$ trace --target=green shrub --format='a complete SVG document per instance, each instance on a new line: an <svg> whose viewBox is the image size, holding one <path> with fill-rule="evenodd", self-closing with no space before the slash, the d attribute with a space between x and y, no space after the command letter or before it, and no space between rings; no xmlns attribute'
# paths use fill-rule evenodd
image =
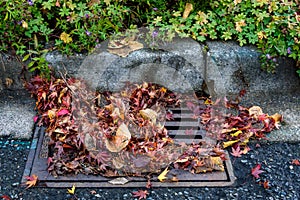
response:
<svg viewBox="0 0 300 200"><path fill-rule="evenodd" d="M192 0L188 1L180 0L171 1L155 0L35 0L5 0L0 3L0 51L5 51L13 49L26 60L31 59L29 66L31 70L38 70L43 74L49 73L48 65L44 59L45 52L56 49L65 54L71 54L75 52L91 52L101 42L111 36L130 28L135 28L145 26L149 27L150 32L170 41L177 34L183 37L191 37L200 42L207 40L236 40L240 45L251 44L255 45L261 50L262 67L272 73L277 65L278 56L287 56L300 61L300 47L299 43L300 29L299 23L300 19L300 10L296 1L282 0L222 0L218 1ZM193 9L187 16L183 17L187 2L193 5Z"/></svg>
<svg viewBox="0 0 300 200"><path fill-rule="evenodd" d="M215 40L233 40L238 42L242 46L246 44L251 44L255 45L261 50L262 54L261 59L263 68L270 72L274 71L277 64L278 56L287 56L300 61L300 28L299 24L300 18L300 8L295 1L279 0L221 0L219 1L210 1L209 5L193 10L185 20L182 16L185 4L173 12L171 16L163 21L157 21L160 16L153 20L149 26L158 27L162 30L169 29L173 30L182 36L190 36L195 39L202 42L208 39Z"/></svg>

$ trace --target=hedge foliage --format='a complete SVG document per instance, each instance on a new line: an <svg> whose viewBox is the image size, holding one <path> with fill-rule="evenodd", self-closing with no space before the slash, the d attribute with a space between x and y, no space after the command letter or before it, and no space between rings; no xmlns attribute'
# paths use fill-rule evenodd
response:
<svg viewBox="0 0 300 200"><path fill-rule="evenodd" d="M172 39L175 34L184 37L191 37L200 42L208 40L233 40L238 42L241 46L250 44L255 45L261 50L262 67L273 73L279 56L288 56L299 62L300 58L300 4L298 0L221 0L217 1L195 0L186 1L182 0L97 0L4 0L0 5L0 51L15 50L17 54L32 61L29 66L32 71L37 69L46 74L49 72L47 63L44 57L47 52L56 49L66 54L71 54L75 52L90 52L104 40L111 36L129 29L135 29L139 27L147 27L153 31L152 36L157 37L162 36L167 39Z"/></svg>

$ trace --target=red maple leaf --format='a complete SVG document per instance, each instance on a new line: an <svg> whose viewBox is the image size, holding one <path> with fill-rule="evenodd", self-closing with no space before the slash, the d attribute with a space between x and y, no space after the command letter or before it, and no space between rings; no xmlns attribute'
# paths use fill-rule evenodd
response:
<svg viewBox="0 0 300 200"><path fill-rule="evenodd" d="M147 190L139 190L135 192L132 192L133 196L133 197L137 197L140 199L138 200L142 199L146 199L148 194L149 194Z"/></svg>
<svg viewBox="0 0 300 200"><path fill-rule="evenodd" d="M262 164L258 164L253 168L251 169L251 173L255 178L259 178L259 174L263 173L265 171L261 170L260 171L261 165Z"/></svg>
<svg viewBox="0 0 300 200"><path fill-rule="evenodd" d="M173 117L173 113L172 113L168 111L166 114L166 119L169 120L169 121L175 119Z"/></svg>
<svg viewBox="0 0 300 200"><path fill-rule="evenodd" d="M240 150L240 147L239 144L235 150L232 146L232 151L231 155L233 155L235 157L241 157L241 154L243 154L243 151Z"/></svg>
<svg viewBox="0 0 300 200"><path fill-rule="evenodd" d="M299 166L300 166L300 161L297 159L293 159L291 163L292 164Z"/></svg>
<svg viewBox="0 0 300 200"><path fill-rule="evenodd" d="M1 195L3 196L0 196L1 199L2 197L2 200L11 200L11 198L10 197L6 195Z"/></svg>
<svg viewBox="0 0 300 200"><path fill-rule="evenodd" d="M267 180L263 182L263 186L265 189L269 189L270 187L269 181Z"/></svg>
<svg viewBox="0 0 300 200"><path fill-rule="evenodd" d="M65 115L70 113L68 109L61 109L57 114L57 116L60 116Z"/></svg>

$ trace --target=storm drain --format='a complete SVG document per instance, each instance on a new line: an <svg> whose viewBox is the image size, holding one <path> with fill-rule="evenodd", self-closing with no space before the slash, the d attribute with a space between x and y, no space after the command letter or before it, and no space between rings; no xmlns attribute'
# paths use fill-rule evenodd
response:
<svg viewBox="0 0 300 200"><path fill-rule="evenodd" d="M23 178L26 176L30 176L34 174L38 176L39 183L38 186L47 187L70 187L74 184L78 187L102 187L106 188L121 187L145 187L147 180L141 177L126 177L129 182L123 185L117 185L109 183L109 181L116 178L109 178L101 176L79 174L71 176L64 176L54 177L48 173L47 169L48 145L49 141L45 135L45 128L41 127L35 127L34 135L31 147L26 164ZM181 170L177 174L178 182L159 182L155 176L152 181L151 179L152 187L216 187L229 186L234 183L235 179L231 162L227 151L226 154L226 159L223 164L225 169L223 172L219 171L210 172L206 173L194 174ZM215 142L205 135L205 131L203 127L199 126L199 119L193 118L193 113L188 109L180 109L172 109L173 119L165 123L165 126L169 132L170 137L179 143L184 142L188 144L201 142L210 143ZM23 183L26 180L22 180Z"/></svg>

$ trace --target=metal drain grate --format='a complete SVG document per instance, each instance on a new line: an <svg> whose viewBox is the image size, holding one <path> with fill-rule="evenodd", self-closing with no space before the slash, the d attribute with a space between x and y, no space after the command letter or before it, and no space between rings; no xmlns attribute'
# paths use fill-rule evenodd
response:
<svg viewBox="0 0 300 200"><path fill-rule="evenodd" d="M71 187L75 183L77 188L78 187L144 187L148 181L144 178L136 177L125 177L130 181L124 185L114 185L107 182L113 179L100 176L79 174L72 176L61 176L56 178L48 174L47 169L47 156L44 152L48 152L48 141L46 136L45 138L45 129L42 127L36 127L28 159L25 167L24 176L31 176L33 173L39 177L39 186L52 187ZM224 172L217 171L209 173L193 174L181 170L176 172L179 182L167 182L161 183L155 177L151 182L153 187L213 187L228 186L234 183L235 179L231 162L227 152L226 153L226 161L224 161L224 165L225 169ZM208 143L212 143L214 141L205 136L205 130L199 126L199 120L193 118L193 113L187 109L172 109L174 120L165 122L165 126L168 130L170 136L177 142L185 142L189 144L193 142L197 143L201 141ZM189 134L186 134L185 130L189 130ZM26 180L22 180L23 183Z"/></svg>

